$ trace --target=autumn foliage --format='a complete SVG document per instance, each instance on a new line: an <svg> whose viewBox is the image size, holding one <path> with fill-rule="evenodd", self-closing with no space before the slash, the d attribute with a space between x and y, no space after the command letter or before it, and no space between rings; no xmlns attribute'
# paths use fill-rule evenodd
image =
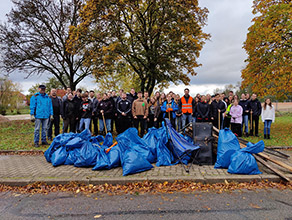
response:
<svg viewBox="0 0 292 220"><path fill-rule="evenodd" d="M243 82L241 86L246 87L252 83L252 90L262 96L269 95L274 95L278 97L287 97L292 91L292 83L291 85L292 76L292 2L287 0L255 0L253 13L257 16L253 20L253 24L249 29L246 42L244 44L244 48L248 54L247 65L242 71Z"/></svg>
<svg viewBox="0 0 292 220"><path fill-rule="evenodd" d="M170 194L179 192L183 193L206 192L213 192L218 193L231 192L237 190L241 190L245 189L250 190L271 189L286 190L284 189L292 190L292 184L285 182L277 182L263 181L265 180L259 182L255 181L251 182L240 183L224 181L224 183L208 184L185 181L178 180L173 182L168 182L166 181L162 183L148 181L131 183L125 184L124 185L118 184L115 185L106 183L98 185L88 184L90 185L83 184L76 182L72 182L68 184L62 185L48 185L42 182L38 182L21 187L12 186L0 185L0 192L4 192L11 191L15 193L26 194L46 194L54 192L69 192L77 194L82 193L86 195L97 194L120 195L125 194L129 194L136 195L148 193L153 194L162 193L166 193Z"/></svg>
<svg viewBox="0 0 292 220"><path fill-rule="evenodd" d="M122 64L128 67L127 72L136 74L140 81L140 89L151 92L155 86L165 82L182 83L187 84L191 81L188 75L196 75L195 68L200 66L197 60L204 44L209 37L202 29L206 23L208 10L205 8L199 8L197 0L165 0L161 1L151 0L140 0L136 1L128 0L115 0L111 1L103 0L88 0L81 11L81 16L83 21L80 25L71 27L70 38L68 43L72 51L82 48L88 55L87 60L89 65L93 65L93 73L97 78L105 73L109 73L117 69Z"/></svg>

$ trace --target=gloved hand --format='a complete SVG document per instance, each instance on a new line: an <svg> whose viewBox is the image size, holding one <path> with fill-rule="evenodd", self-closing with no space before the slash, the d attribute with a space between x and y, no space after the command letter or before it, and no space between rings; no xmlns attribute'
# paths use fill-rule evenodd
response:
<svg viewBox="0 0 292 220"><path fill-rule="evenodd" d="M168 108L168 112L170 112L174 110L172 108Z"/></svg>
<svg viewBox="0 0 292 220"><path fill-rule="evenodd" d="M53 121L54 119L53 115L50 116L50 121Z"/></svg>
<svg viewBox="0 0 292 220"><path fill-rule="evenodd" d="M31 115L31 120L30 118L31 122L35 122L35 116L33 115Z"/></svg>

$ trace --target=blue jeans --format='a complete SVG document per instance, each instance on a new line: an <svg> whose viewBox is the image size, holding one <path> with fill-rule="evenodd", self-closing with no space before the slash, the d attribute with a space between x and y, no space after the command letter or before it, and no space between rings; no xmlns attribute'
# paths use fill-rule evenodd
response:
<svg viewBox="0 0 292 220"><path fill-rule="evenodd" d="M266 134L270 135L270 130L272 122L272 120L265 120L264 125L264 132L265 136Z"/></svg>
<svg viewBox="0 0 292 220"><path fill-rule="evenodd" d="M89 130L91 118L81 118L79 128L80 131L82 131L83 123L85 125L85 129L88 129Z"/></svg>
<svg viewBox="0 0 292 220"><path fill-rule="evenodd" d="M40 127L42 124L41 140L42 142L46 142L47 127L49 119L49 118L45 119L35 119L35 123L34 138L34 143L37 144L39 143L39 139Z"/></svg>
<svg viewBox="0 0 292 220"><path fill-rule="evenodd" d="M109 132L111 131L111 119L105 119L105 122L108 133ZM99 119L99 130L101 133L104 129L104 124L103 119Z"/></svg>
<svg viewBox="0 0 292 220"><path fill-rule="evenodd" d="M248 115L243 115L242 118L243 118L242 125L242 133L243 131L243 126L245 126L244 132L248 134L248 121L249 123Z"/></svg>
<svg viewBox="0 0 292 220"><path fill-rule="evenodd" d="M182 118L182 128L184 128L185 127L187 123L186 123L188 120L188 123L192 122L193 118L191 114L189 115L183 114L181 118Z"/></svg>

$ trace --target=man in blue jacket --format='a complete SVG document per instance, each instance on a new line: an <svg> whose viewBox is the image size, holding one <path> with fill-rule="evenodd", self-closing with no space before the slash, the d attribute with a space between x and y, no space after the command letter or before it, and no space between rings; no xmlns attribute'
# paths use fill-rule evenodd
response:
<svg viewBox="0 0 292 220"><path fill-rule="evenodd" d="M39 88L39 92L32 96L30 102L30 109L31 121L36 123L35 124L34 139L34 143L35 147L39 147L39 137L40 127L42 124L42 130L41 137L42 145L48 145L46 138L47 127L49 119L53 120L53 109L52 102L48 95L45 93L45 89L46 89L45 85L40 85Z"/></svg>

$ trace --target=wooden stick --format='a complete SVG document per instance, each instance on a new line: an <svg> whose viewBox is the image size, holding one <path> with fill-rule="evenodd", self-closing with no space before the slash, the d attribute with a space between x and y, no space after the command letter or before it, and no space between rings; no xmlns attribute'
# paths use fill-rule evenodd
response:
<svg viewBox="0 0 292 220"><path fill-rule="evenodd" d="M105 119L103 112L102 115L104 126L106 133L107 135L107 129Z"/></svg>
<svg viewBox="0 0 292 220"><path fill-rule="evenodd" d="M289 182L291 181L284 173L277 169L273 167L269 164L268 163L268 162L264 160L260 157L257 155L253 154L253 155L257 161L264 165L265 166L279 176L285 180Z"/></svg>
<svg viewBox="0 0 292 220"><path fill-rule="evenodd" d="M220 125L220 111L218 111L218 127L219 131L221 126Z"/></svg>
<svg viewBox="0 0 292 220"><path fill-rule="evenodd" d="M252 111L250 112L251 116L251 123L250 127L253 135L254 131L253 128L252 115Z"/></svg>

